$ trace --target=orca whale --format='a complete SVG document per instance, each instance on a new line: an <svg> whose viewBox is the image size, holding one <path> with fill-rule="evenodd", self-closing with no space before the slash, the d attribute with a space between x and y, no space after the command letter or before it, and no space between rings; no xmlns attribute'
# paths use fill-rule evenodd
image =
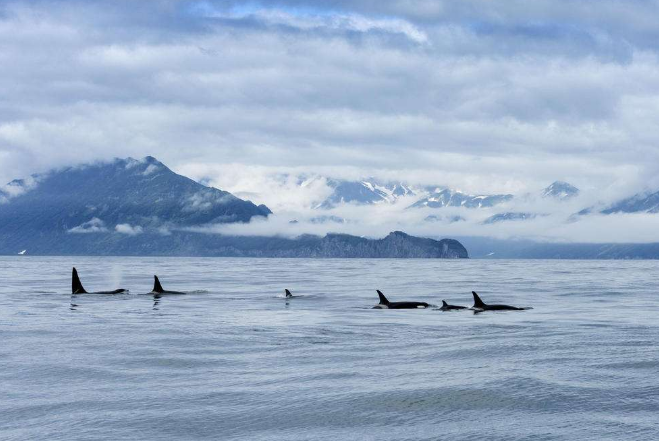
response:
<svg viewBox="0 0 659 441"><path fill-rule="evenodd" d="M164 290L157 276L155 274L154 276L154 286L152 291L150 294L162 295L163 294L187 294L184 292L176 291Z"/></svg>
<svg viewBox="0 0 659 441"><path fill-rule="evenodd" d="M294 298L298 298L305 297L302 295L293 295L289 289L285 289L285 299L288 300Z"/></svg>
<svg viewBox="0 0 659 441"><path fill-rule="evenodd" d="M84 288L79 278L77 271L75 267L73 267L72 274L72 294L114 294L125 293L129 291L126 289L118 289L111 291L107 291L87 292Z"/></svg>
<svg viewBox="0 0 659 441"><path fill-rule="evenodd" d="M478 311L485 311L508 310L527 310L533 308L527 307L516 307L508 305L499 304L495 304L489 305L483 302L475 291L472 292L474 299L474 306L471 308Z"/></svg>
<svg viewBox="0 0 659 441"><path fill-rule="evenodd" d="M468 309L467 307L463 306L451 305L446 302L447 301L442 300L442 305L439 309L443 311L457 310L461 310Z"/></svg>
<svg viewBox="0 0 659 441"><path fill-rule="evenodd" d="M423 302L411 302L407 301L403 302L390 302L384 295L380 290L376 290L378 294L380 300L379 304L373 307L373 309L408 309L427 308L430 304Z"/></svg>

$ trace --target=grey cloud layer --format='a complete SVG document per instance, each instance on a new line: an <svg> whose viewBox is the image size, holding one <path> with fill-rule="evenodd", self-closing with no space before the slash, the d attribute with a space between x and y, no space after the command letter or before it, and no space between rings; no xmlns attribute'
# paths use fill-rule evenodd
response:
<svg viewBox="0 0 659 441"><path fill-rule="evenodd" d="M536 2L442 1L221 2L161 1L149 2L51 1L4 3L0 15L0 179L4 182L55 166L114 157L154 155L177 170L191 170L196 164L253 166L315 170L350 165L369 174L407 174L400 178L461 187L473 192L523 190L543 186L558 178L586 187L610 188L621 193L659 185L659 128L656 123L659 106L659 60L652 38L659 36L657 1L540 1Z"/></svg>

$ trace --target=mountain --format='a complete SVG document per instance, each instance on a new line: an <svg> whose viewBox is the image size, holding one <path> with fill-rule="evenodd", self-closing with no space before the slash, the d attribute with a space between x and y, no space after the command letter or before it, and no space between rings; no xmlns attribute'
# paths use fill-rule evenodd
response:
<svg viewBox="0 0 659 441"><path fill-rule="evenodd" d="M408 187L401 183L394 183L382 184L372 180L358 181L349 181L343 180L327 179L327 185L333 190L332 194L315 208L328 209L332 208L344 203L352 203L362 205L366 205L380 203L392 203L400 197L405 196L414 195L414 192Z"/></svg>
<svg viewBox="0 0 659 441"><path fill-rule="evenodd" d="M415 196L419 199L408 208L419 208L426 207L430 208L461 207L473 209L494 207L513 200L514 196L509 194L473 195L445 187L432 186L428 187L414 187L401 183L380 183L376 180L372 179L357 181L338 180L327 178L326 182L332 191L331 195L313 208L330 209L345 203L350 203L360 205L367 205L385 203L395 203L402 197L411 197ZM569 183L561 181L556 181L541 191L541 197L567 200L579 195L579 189ZM299 182L307 182L302 178ZM527 197L533 199L533 194Z"/></svg>
<svg viewBox="0 0 659 441"><path fill-rule="evenodd" d="M248 222L256 216L265 217L272 213L269 209L238 198L227 192L204 186L188 178L175 173L153 157L147 157L141 160L129 159L117 159L111 162L59 169L24 180L13 181L2 190L3 201L0 205L0 241L3 247L17 247L30 250L34 243L61 243L63 247L77 236L84 235L115 234L132 236L153 230L166 235L173 229L213 223Z"/></svg>
<svg viewBox="0 0 659 441"><path fill-rule="evenodd" d="M579 216L584 216L596 213L600 213L606 215L620 213L645 213L654 214L659 213L659 191L653 192L647 191L618 201L612 204L607 208L602 209L602 202L597 205L588 207L573 215L571 219L578 219Z"/></svg>
<svg viewBox="0 0 659 441"><path fill-rule="evenodd" d="M565 201L579 195L579 189L566 182L560 181L556 181L541 191L541 196L544 198L552 198L559 201ZM525 212L502 212L489 217L482 224L493 224L502 222L517 221L521 221L534 219L540 216L545 216L548 214L544 214ZM526 201L532 201L536 198L532 194L526 196Z"/></svg>
<svg viewBox="0 0 659 441"><path fill-rule="evenodd" d="M413 237L401 232L395 232L382 239L369 239L342 234L329 234L323 237L306 235L297 238L226 236L192 231L192 227L221 223L245 222L271 214L269 209L238 198L227 192L203 185L175 173L153 157L141 159L117 159L111 162L63 168L22 180L16 180L0 189L0 254L14 255L24 250L31 255L140 255L273 257L468 258L467 250L458 242L450 239L436 240ZM335 216L319 216L316 221L340 223L345 221ZM391 186L390 193L406 191L399 187Z"/></svg>
<svg viewBox="0 0 659 441"><path fill-rule="evenodd" d="M438 240L414 237L401 232L394 232L381 239L371 239L343 234L329 234L323 237L310 235L305 235L292 239L275 236L229 236L181 231L174 231L167 235L159 234L155 232L145 232L133 236L115 233L95 234L70 234L64 243L41 240L37 237L26 238L23 243L30 255L110 255L133 256L206 256L288 258L468 258L468 252L460 242L450 239ZM16 247L7 247L5 243L0 243L0 254L17 254Z"/></svg>
<svg viewBox="0 0 659 441"><path fill-rule="evenodd" d="M241 255L253 255L265 257L300 257L323 258L468 258L468 252L460 242L450 239L436 240L411 236L399 231L395 231L381 239L370 239L343 234L329 234L324 237L306 235L296 239L268 238L252 238L253 241L265 240L269 245L265 247L259 247L257 252L240 249Z"/></svg>
<svg viewBox="0 0 659 441"><path fill-rule="evenodd" d="M601 211L603 214L622 213L638 213L642 212L649 213L659 213L659 191L652 193L641 193L618 202L606 209Z"/></svg>
<svg viewBox="0 0 659 441"><path fill-rule="evenodd" d="M478 208L491 207L512 200L513 196L508 194L504 195L469 195L462 192L444 188L435 188L430 190L429 194L413 204L411 208L427 207L432 208L455 207Z"/></svg>
<svg viewBox="0 0 659 441"><path fill-rule="evenodd" d="M458 240L448 239L436 240L411 236L399 231L391 233L383 239L373 240L341 234L330 234L321 239L315 249L319 254L313 257L354 257L375 258L384 257L407 258L468 258L468 252Z"/></svg>
<svg viewBox="0 0 659 441"><path fill-rule="evenodd" d="M420 199L410 207L412 208L425 207L435 208L450 207L481 208L494 206L513 199L513 195L470 195L457 191L441 187L414 188L403 183L381 183L372 179L361 181L335 180L328 177L327 184L332 190L332 194L314 208L329 209L345 203L350 203L360 205L367 205L385 203L394 203L402 197L413 197L417 195Z"/></svg>
<svg viewBox="0 0 659 441"><path fill-rule="evenodd" d="M542 190L542 196L546 198L553 198L561 200L566 200L578 196L580 190L567 182L560 181L556 181Z"/></svg>

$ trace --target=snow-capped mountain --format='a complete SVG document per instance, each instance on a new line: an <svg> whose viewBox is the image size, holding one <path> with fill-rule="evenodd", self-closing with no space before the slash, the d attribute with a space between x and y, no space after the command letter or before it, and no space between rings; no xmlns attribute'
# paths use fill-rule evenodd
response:
<svg viewBox="0 0 659 441"><path fill-rule="evenodd" d="M411 208L427 207L432 208L454 207L477 208L492 207L499 204L512 200L513 196L508 194L502 195L471 195L445 188L431 188L429 194L411 205Z"/></svg>
<svg viewBox="0 0 659 441"><path fill-rule="evenodd" d="M561 200L566 200L579 195L579 189L572 185L566 182L560 181L556 181L542 191L542 197L548 197L555 198Z"/></svg>
<svg viewBox="0 0 659 441"><path fill-rule="evenodd" d="M354 181L327 179L327 184L332 190L332 194L313 208L330 209L346 203L365 205L385 203L395 203L402 198L419 198L410 208L426 207L431 208L454 207L477 208L492 207L512 199L513 195L469 195L462 192L441 187L425 187L415 188L402 183L380 183L375 180Z"/></svg>
<svg viewBox="0 0 659 441"><path fill-rule="evenodd" d="M332 189L332 194L313 208L330 209L345 204L353 204L362 205L394 203L405 197L409 204L410 198L418 198L407 208L427 208L438 209L446 207L460 207L470 209L492 208L512 201L516 198L511 194L487 194L476 195L464 193L460 191L445 187L432 186L426 187L415 187L400 183L380 183L374 179L359 181L338 180L326 178L327 185ZM532 201L540 196L544 198L551 198L561 201L569 200L579 195L579 189L569 183L561 181L556 181L537 194L530 194L517 200ZM509 220L521 220L523 216L515 216L520 213L501 213L492 221L497 222ZM521 213L525 215L527 219L534 217L531 213Z"/></svg>
<svg viewBox="0 0 659 441"><path fill-rule="evenodd" d="M546 216L547 212L537 213L533 209L545 198L560 202L571 200L580 195L580 190L569 183L562 181L556 181L539 191L515 196L511 194L469 194L443 186L413 186L403 183L381 183L374 179L368 179L359 181L341 180L316 176L311 179L323 179L331 190L331 195L311 208L322 209L333 209L345 204L365 205L405 203L404 208L413 209L440 209L448 207L475 210L483 209L492 213L482 224L491 224L503 222L531 220L539 216ZM644 199L633 199L635 203L659 210L659 192ZM425 219L429 222L439 222L448 223L455 222L451 216L428 215ZM307 176L300 180L302 186L311 181ZM465 215L459 215L456 219L465 220Z"/></svg>
<svg viewBox="0 0 659 441"><path fill-rule="evenodd" d="M334 190L329 197L315 207L328 210L344 203L351 203L363 205L382 203L394 203L398 198L406 196L414 196L415 192L409 187L401 183L390 183L382 184L374 180L354 181L327 179L327 185Z"/></svg>

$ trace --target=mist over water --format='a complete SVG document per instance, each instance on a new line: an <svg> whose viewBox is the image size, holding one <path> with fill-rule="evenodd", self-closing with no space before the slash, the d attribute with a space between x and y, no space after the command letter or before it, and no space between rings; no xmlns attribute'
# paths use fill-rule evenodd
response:
<svg viewBox="0 0 659 441"><path fill-rule="evenodd" d="M659 437L659 349L658 303L659 263L654 261L425 260L170 258L44 257L0 257L0 438L4 440L134 440L157 439L287 440L582 439L651 439ZM478 291L485 302L535 307L529 311L491 312L369 309L377 303L376 287L392 301L409 300L472 306L471 290ZM71 267L76 266L86 290L129 288L130 295L70 295ZM156 273L165 289L191 291L195 293L157 298L149 294ZM297 298L285 300L283 288L289 288Z"/></svg>

